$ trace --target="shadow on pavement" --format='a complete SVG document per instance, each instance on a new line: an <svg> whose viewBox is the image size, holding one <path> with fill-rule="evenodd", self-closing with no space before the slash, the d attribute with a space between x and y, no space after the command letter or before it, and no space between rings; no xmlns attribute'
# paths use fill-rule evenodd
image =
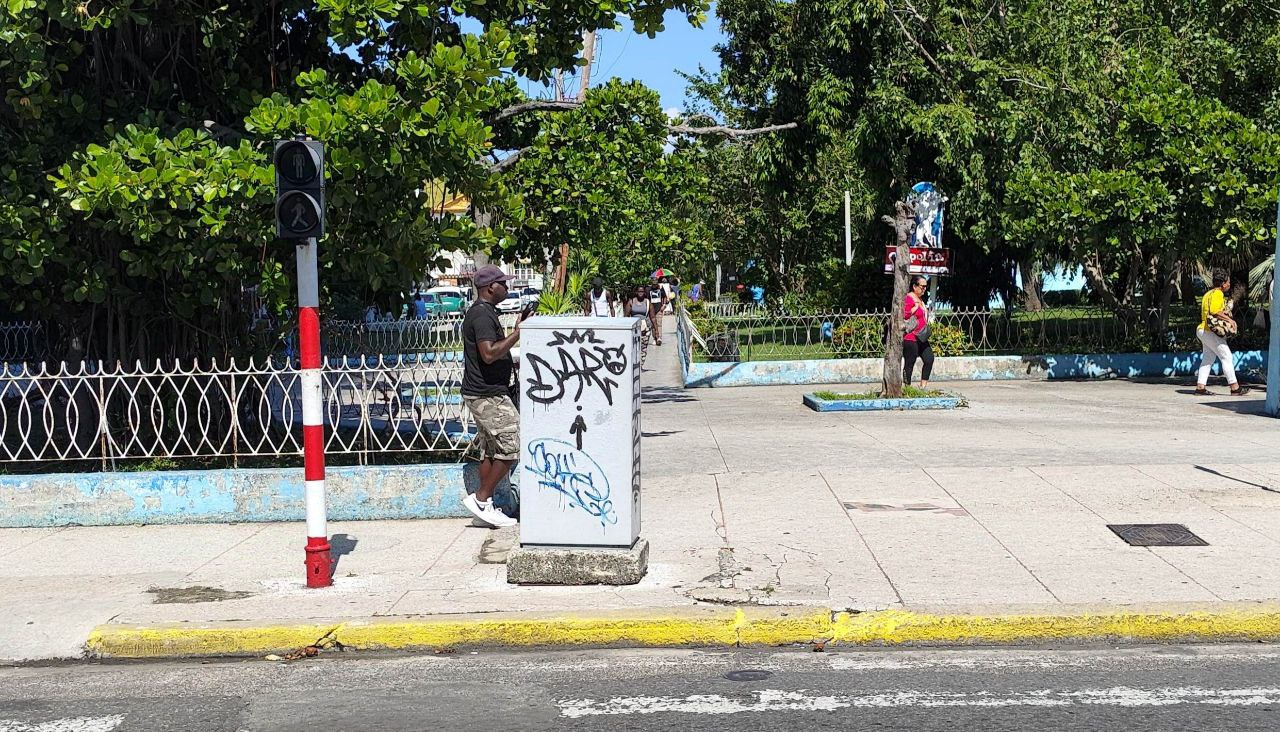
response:
<svg viewBox="0 0 1280 732"><path fill-rule="evenodd" d="M1199 465L1194 465L1195 469L1237 482L1262 489L1274 493L1280 493L1280 490L1275 489L1268 486L1248 481L1229 475L1220 472L1216 470Z"/></svg>
<svg viewBox="0 0 1280 732"><path fill-rule="evenodd" d="M1238 414L1264 416L1265 399L1258 399L1237 397L1233 397L1228 401L1202 402L1203 405L1234 412Z"/></svg>
<svg viewBox="0 0 1280 732"><path fill-rule="evenodd" d="M642 437L648 438L655 437L663 437L681 433L685 430L663 430L665 431L646 432L642 432Z"/></svg>
<svg viewBox="0 0 1280 732"><path fill-rule="evenodd" d="M332 562L333 572L336 573L341 557L352 553L358 543L358 539L348 534L334 534L329 541L331 550L330 554Z"/></svg>
<svg viewBox="0 0 1280 732"><path fill-rule="evenodd" d="M693 402L697 401L696 397L690 396L684 389L665 387L651 387L642 389L642 403L670 403Z"/></svg>

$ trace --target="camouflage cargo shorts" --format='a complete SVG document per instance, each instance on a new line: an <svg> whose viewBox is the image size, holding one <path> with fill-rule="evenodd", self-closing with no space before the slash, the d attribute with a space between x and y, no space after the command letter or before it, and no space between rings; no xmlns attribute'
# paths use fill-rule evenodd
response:
<svg viewBox="0 0 1280 732"><path fill-rule="evenodd" d="M489 397L464 397L464 402L474 418L478 429L476 440L480 445L485 457L506 461L518 461L520 449L519 427L520 415L508 395Z"/></svg>

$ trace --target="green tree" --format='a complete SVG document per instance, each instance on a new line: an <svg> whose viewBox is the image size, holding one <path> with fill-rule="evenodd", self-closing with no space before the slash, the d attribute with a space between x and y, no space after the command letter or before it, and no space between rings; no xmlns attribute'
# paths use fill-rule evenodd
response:
<svg viewBox="0 0 1280 732"><path fill-rule="evenodd" d="M943 294L957 304L983 304L994 291L1013 301L1014 272L1058 263L1085 264L1093 286L1116 308L1153 307L1166 313L1173 282L1186 260L1255 257L1254 246L1273 235L1266 203L1273 192L1280 57L1275 54L1279 10L1218 1L1142 3L1135 0L1040 0L1016 5L968 2L723 0L716 6L728 38L720 52L722 72L696 78L692 88L712 113L734 122L800 121L796 131L761 141L743 161L741 179L761 192L741 207L728 197L716 207L738 211L720 218L742 222L738 235L717 242L717 248L757 241L757 253L775 260L830 256L807 249L840 241L837 191L852 189L858 246L879 251L888 238L874 222L916 180L934 180L950 197L946 235L963 275L943 281Z"/></svg>
<svg viewBox="0 0 1280 732"><path fill-rule="evenodd" d="M321 246L322 279L328 287L368 292L401 288L426 268L443 248L511 247L525 212L493 159L494 151L516 148L523 126L501 113L522 100L512 73L536 79L577 63L583 29L612 28L626 14L639 32L657 33L664 12L673 8L701 23L706 0L576 0L549 5L516 0L425 2L386 0L279 0L271 2L12 0L0 6L0 75L6 95L0 114L0 273L0 308L14 315L55 320L65 336L64 358L155 358L244 351L244 287L253 286L278 310L288 304L293 251L272 237L269 141L302 132L327 142L329 232ZM501 211L502 228L479 225L470 217L433 218L421 193L428 180L469 195L482 212ZM461 31L467 17L482 26L476 34Z"/></svg>
<svg viewBox="0 0 1280 732"><path fill-rule="evenodd" d="M669 124L655 93L637 82L614 81L591 91L581 106L567 112L545 112L541 116L542 131L511 168L510 184L525 206L526 224L515 232L514 252L537 259L558 251L563 243L598 264L599 274L617 288L646 280L657 267L680 267L685 262L698 262L708 241L692 216L707 182L704 173L693 164L698 148L684 144L668 154L664 150Z"/></svg>

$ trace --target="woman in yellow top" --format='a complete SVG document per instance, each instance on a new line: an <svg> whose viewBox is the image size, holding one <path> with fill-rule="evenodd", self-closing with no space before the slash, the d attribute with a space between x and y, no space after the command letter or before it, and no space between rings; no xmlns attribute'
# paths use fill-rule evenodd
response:
<svg viewBox="0 0 1280 732"><path fill-rule="evenodd" d="M1226 306L1225 293L1230 290L1231 284L1229 276L1223 269L1214 269L1212 274L1213 286L1202 298L1201 309L1201 320L1197 329L1197 335L1202 344L1203 349L1202 362L1197 374L1196 394L1209 394L1207 383L1210 372L1215 361L1220 361L1223 373L1231 388L1231 395L1241 395L1248 393L1249 389L1239 384L1234 370L1232 353L1226 341L1208 329L1207 322L1209 316L1213 315L1234 323L1230 311Z"/></svg>

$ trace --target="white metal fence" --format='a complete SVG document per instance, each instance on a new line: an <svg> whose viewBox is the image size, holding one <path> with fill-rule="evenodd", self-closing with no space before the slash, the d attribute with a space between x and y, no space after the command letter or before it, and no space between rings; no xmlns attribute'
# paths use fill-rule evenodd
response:
<svg viewBox="0 0 1280 732"><path fill-rule="evenodd" d="M0 376L0 462L100 461L105 469L120 459L157 458L228 458L301 455L301 386L296 364L275 360L267 363L178 363L169 367L91 363L68 366L6 365ZM462 373L460 353L443 353L414 356L330 358L326 365L324 395L328 454L357 454L361 462L378 460L385 453L435 452L459 454L469 444L474 430L458 390Z"/></svg>
<svg viewBox="0 0 1280 732"><path fill-rule="evenodd" d="M302 453L300 381L291 341L284 342L275 357L265 360L193 360L167 364L47 363L47 337L44 323L0 323L0 463L71 463L112 468L116 461L218 459L235 466L241 459L293 457ZM364 463L423 457L461 459L475 431L460 394L462 371L461 313L416 320L362 322L328 321L321 326L326 359L324 393L327 454ZM513 327L518 313L499 316L505 329ZM342 356L356 353L381 354L370 356Z"/></svg>

